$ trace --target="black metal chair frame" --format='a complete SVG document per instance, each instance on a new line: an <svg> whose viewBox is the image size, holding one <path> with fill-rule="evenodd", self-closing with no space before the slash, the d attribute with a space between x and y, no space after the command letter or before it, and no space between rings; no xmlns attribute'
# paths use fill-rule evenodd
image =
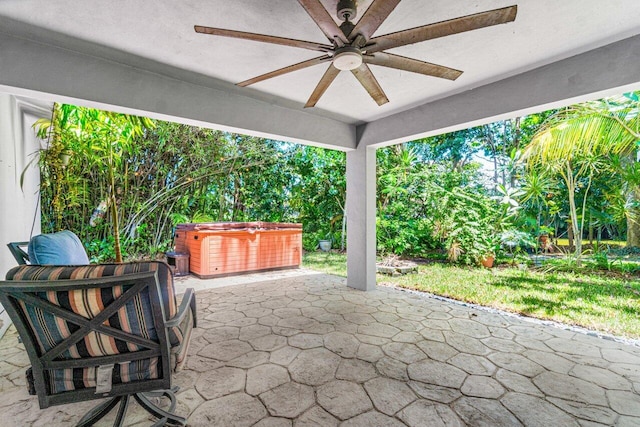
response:
<svg viewBox="0 0 640 427"><path fill-rule="evenodd" d="M180 324L189 310L193 310L195 328L195 295L192 288L187 290L174 318L167 320L162 303L157 271L89 279L41 281L0 281L0 301L8 312L22 338L32 366L35 387L41 409L54 405L109 397L112 398L94 408L81 419L78 426L91 426L120 404L114 425L121 427L131 396L145 409L160 420L153 426L170 425L186 425L186 419L171 413L176 407L175 392L171 385L170 348L167 329ZM52 394L46 384L45 371L51 369L80 368L114 364L159 356L161 368L160 378L112 385L111 392L96 394L94 387ZM133 285L93 319L86 318L35 296L33 292L66 291L110 287L116 285ZM158 342L103 324L123 306L148 287L154 325L158 333ZM23 301L76 325L80 328L42 355L38 344L18 301ZM140 351L107 356L62 360L55 359L91 332L98 332L144 348ZM163 410L151 402L148 398L166 396L171 402L168 410Z"/></svg>
<svg viewBox="0 0 640 427"><path fill-rule="evenodd" d="M26 265L29 261L29 254L21 247L28 247L29 242L12 242L7 244L7 245L13 256L15 258L19 265Z"/></svg>

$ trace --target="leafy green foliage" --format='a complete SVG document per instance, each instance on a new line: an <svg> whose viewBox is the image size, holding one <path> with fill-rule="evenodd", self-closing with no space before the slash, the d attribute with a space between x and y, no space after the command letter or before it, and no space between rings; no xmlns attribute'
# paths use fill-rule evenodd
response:
<svg viewBox="0 0 640 427"><path fill-rule="evenodd" d="M53 119L37 122L40 136L49 138L48 148L40 153L42 209L42 228L44 232L66 229L74 230L85 243L91 258L96 262L118 260L118 246L124 258L134 259L154 257L171 248L174 225L186 222L255 221L302 222L305 230L305 248L315 248L318 236L330 234L336 243L341 241L341 227L345 190L345 154L341 153L189 126L123 115L69 105L56 105ZM71 154L68 163L63 164L62 153Z"/></svg>
<svg viewBox="0 0 640 427"><path fill-rule="evenodd" d="M500 249L498 234L509 225L509 219L515 212L517 204L506 191L502 197L494 198L480 185L477 165L470 163L461 167L459 162L456 167L447 161L443 163L426 161L422 158L421 141L378 151L378 249L383 253L420 256L433 249L448 251L450 261L468 264L476 264L486 256L495 255Z"/></svg>
<svg viewBox="0 0 640 427"><path fill-rule="evenodd" d="M640 121L637 102L624 97L620 99L614 98L591 102L562 110L550 117L544 125L535 135L524 151L522 157L527 163L528 172L536 174L542 174L562 181L567 191L570 230L575 234L575 254L578 264L582 251L582 240L586 221L589 216L589 207L592 194L601 189L597 185L599 178L605 181L615 175L615 156L634 156L637 150L637 142L640 138L638 131ZM637 233L640 240L640 226Z"/></svg>
<svg viewBox="0 0 640 427"><path fill-rule="evenodd" d="M630 153L636 144L632 139L638 136L637 93L585 106L512 119L377 150L377 246L380 253L414 256L448 256L451 261L472 265L491 254L501 259L520 260L542 233L565 238L568 219L581 237L588 228L590 240L622 235L640 221L640 165ZM49 138L48 148L41 153L43 231L71 228L86 242L92 257L104 261L118 258L118 245L126 258L153 257L171 248L174 225L185 222L254 221L303 222L303 248L314 251L320 239L331 239L334 248L345 249L345 153L65 105L57 105L53 121L38 122L41 135ZM548 154L561 159L570 155L575 172L568 181ZM586 135L598 135L592 142L584 143L585 153L577 158L570 145ZM540 151L532 148L536 141L561 137L566 144L550 149L546 141ZM480 171L479 157L489 156L482 161L494 170L492 176ZM537 167L524 167L523 159L541 158ZM613 143L622 144L614 150L605 151ZM626 140L607 141L604 136ZM528 146L525 157L519 149Z"/></svg>
<svg viewBox="0 0 640 427"><path fill-rule="evenodd" d="M319 240L332 240L334 246L342 247L345 241L345 237L342 232L345 219L344 212L346 197L346 157L345 153L313 147L295 146L291 150L288 161L294 177L290 190L290 204L293 214L299 222L303 222L303 246L305 250L315 250Z"/></svg>

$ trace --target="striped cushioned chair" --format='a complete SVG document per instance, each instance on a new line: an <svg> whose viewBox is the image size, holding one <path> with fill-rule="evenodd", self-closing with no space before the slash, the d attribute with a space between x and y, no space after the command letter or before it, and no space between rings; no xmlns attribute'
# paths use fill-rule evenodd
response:
<svg viewBox="0 0 640 427"><path fill-rule="evenodd" d="M23 341L32 365L27 374L29 389L37 395L41 409L54 405L110 397L84 416L78 426L92 425L120 404L114 425L122 425L131 396L144 408L159 419L157 425L186 425L186 419L173 414L176 402L170 374L184 365L192 329L196 326L195 297L193 289L188 289L178 307L176 300L171 271L167 264L159 262L138 262L134 263L75 266L41 266L25 265L16 267L7 274L7 281L0 283L0 301L7 310ZM169 409L165 411L150 401L149 396L169 398Z"/></svg>

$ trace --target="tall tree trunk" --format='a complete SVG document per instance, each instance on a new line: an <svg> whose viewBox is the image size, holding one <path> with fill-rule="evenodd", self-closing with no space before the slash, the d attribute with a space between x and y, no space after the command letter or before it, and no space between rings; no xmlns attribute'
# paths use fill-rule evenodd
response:
<svg viewBox="0 0 640 427"><path fill-rule="evenodd" d="M502 178L502 183L503 187L507 188L506 175L506 161L505 163L506 155L506 148L507 142L506 140L502 143L501 152L502 158L501 162L503 163L501 172ZM510 121L506 120L503 123L503 134L505 138L506 139L508 125L506 124Z"/></svg>
<svg viewBox="0 0 640 427"><path fill-rule="evenodd" d="M627 194L627 205L630 206L626 216L627 232L626 247L640 247L640 209L636 205L640 203L640 187L636 186Z"/></svg>
<svg viewBox="0 0 640 427"><path fill-rule="evenodd" d="M574 249L574 240L575 242L574 235L574 231L571 219L567 224L567 235L569 251L575 250Z"/></svg>
<svg viewBox="0 0 640 427"><path fill-rule="evenodd" d="M497 154L497 148L490 128L488 125L484 125L485 140L489 147L491 151L491 155L494 167L494 177L493 175L494 192L497 192L497 188L499 183L499 174L498 167L499 169Z"/></svg>
<svg viewBox="0 0 640 427"><path fill-rule="evenodd" d="M237 176L234 180L234 192L233 197L232 212L231 221L236 221L238 217L238 213L242 212L241 199L241 195L240 191L241 187L240 178L241 177Z"/></svg>
<svg viewBox="0 0 640 427"><path fill-rule="evenodd" d="M346 210L343 209L342 221L341 238L341 250L343 253L345 249L346 233L346 225L347 221Z"/></svg>
<svg viewBox="0 0 640 427"><path fill-rule="evenodd" d="M110 185L110 191L109 202L111 213L113 228L114 239L115 261L117 263L121 263L123 262L121 249L120 236L118 212L117 206L114 171L113 161L110 157L108 164L108 174Z"/></svg>
<svg viewBox="0 0 640 427"><path fill-rule="evenodd" d="M513 121L513 133L514 135L513 142L510 149L514 150L519 150L522 135L521 122L521 117L516 117ZM511 187L515 187L517 183L516 176L512 167L510 170L510 181Z"/></svg>
<svg viewBox="0 0 640 427"><path fill-rule="evenodd" d="M219 190L220 192L218 199L219 210L218 211L218 221L224 221L224 216L226 212L226 207L225 192L226 186L224 187L220 187L224 189Z"/></svg>
<svg viewBox="0 0 640 427"><path fill-rule="evenodd" d="M567 173L566 177L567 181L567 187L569 195L570 214L571 226L573 232L575 243L575 254L578 264L582 251L582 235L580 226L578 220L577 209L575 199L575 183L572 169L570 163L567 163Z"/></svg>

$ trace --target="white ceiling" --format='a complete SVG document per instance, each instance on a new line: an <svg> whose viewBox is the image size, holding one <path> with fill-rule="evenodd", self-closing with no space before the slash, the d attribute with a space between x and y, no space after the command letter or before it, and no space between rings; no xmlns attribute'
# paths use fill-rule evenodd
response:
<svg viewBox="0 0 640 427"><path fill-rule="evenodd" d="M195 24L326 43L326 38L296 0L182 0L95 0L79 2L75 0L0 0L0 18L27 24L24 37L98 55L107 56L104 52L119 52L118 62L135 64L140 58L207 77L210 84L278 105L301 110L328 65L320 65L271 79L246 88L234 87L234 83L317 56L317 52L256 42L198 34L192 29ZM350 72L342 72L313 109L306 112L353 124L369 122L490 83L639 34L640 30L640 0L485 0L463 1L439 0L403 0L374 35L379 35L493 9L518 4L518 14L515 22L394 49L394 53L462 70L464 74L456 82L375 66L370 67L391 102L378 107ZM338 0L321 0L332 16ZM359 1L360 17L372 0Z"/></svg>

